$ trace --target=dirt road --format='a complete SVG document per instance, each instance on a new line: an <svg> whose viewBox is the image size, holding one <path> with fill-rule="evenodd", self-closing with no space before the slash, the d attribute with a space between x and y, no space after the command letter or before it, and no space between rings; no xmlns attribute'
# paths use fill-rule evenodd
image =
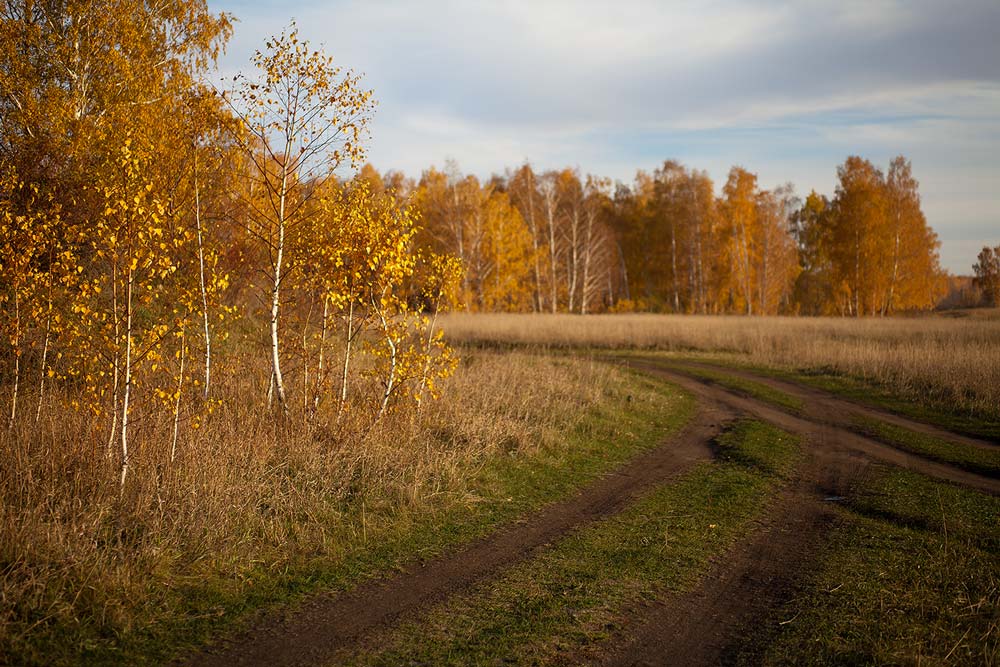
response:
<svg viewBox="0 0 1000 667"><path fill-rule="evenodd" d="M735 414L720 405L703 404L694 420L681 433L566 500L552 505L522 523L514 524L445 558L415 565L388 580L366 584L343 596L319 596L292 612L263 617L247 631L192 656L185 664L203 666L253 665L314 665L341 649L362 641L365 635L396 620L403 615L461 591L481 580L495 575L509 565L530 557L532 552L577 527L615 513L648 488L665 482L712 456L711 441Z"/></svg>
<svg viewBox="0 0 1000 667"><path fill-rule="evenodd" d="M734 642L749 634L748 627L782 606L811 566L813 556L836 519L832 503L849 495L875 459L993 494L1000 494L1000 482L903 452L849 430L852 414L860 412L912 430L958 440L953 434L927 425L856 404L798 384L777 381L745 371L732 371L732 375L761 382L801 399L806 407L801 418L721 387L712 381L683 373L687 364L666 366L657 361L630 362L632 366L668 380L694 393L702 403L709 402L768 421L805 439L807 460L794 484L776 501L763 524L705 577L696 591L664 599L639 622L631 634L602 663L606 665L723 665L734 652ZM990 447L990 443L961 438L971 446ZM719 366L689 365L719 371Z"/></svg>
<svg viewBox="0 0 1000 667"><path fill-rule="evenodd" d="M649 488L665 483L712 455L712 441L727 421L747 414L804 437L806 457L794 481L779 496L753 532L715 564L697 589L690 593L664 598L656 606L635 612L630 628L602 661L609 665L717 665L731 653L732 645L755 620L776 609L789 597L837 518L832 503L849 495L872 461L882 461L992 494L1000 494L1000 481L898 450L852 431L847 420L860 407L817 390L733 370L733 374L769 384L803 400L807 407L799 416L791 414L655 360L631 360L628 365L676 384L695 395L700 407L695 419L680 434L565 500L438 560L416 564L389 579L367 583L346 594L318 596L296 609L262 616L249 630L206 648L183 663L189 665L321 665L341 650L364 645L373 634L428 606L494 577L570 531L616 513ZM872 410L878 418L922 432L957 438L930 426ZM993 446L974 440L969 446Z"/></svg>

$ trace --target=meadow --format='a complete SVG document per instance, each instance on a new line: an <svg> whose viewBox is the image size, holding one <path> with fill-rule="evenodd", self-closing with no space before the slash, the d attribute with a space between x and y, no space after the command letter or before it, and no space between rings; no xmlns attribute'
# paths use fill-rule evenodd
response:
<svg viewBox="0 0 1000 667"><path fill-rule="evenodd" d="M0 598L0 662L22 664L129 663L141 655L164 655L259 606L293 598L318 587L359 580L472 536L584 481L633 451L627 444L587 473L563 468L595 454L580 443L601 441L609 435L596 424L603 411L636 431L625 439L633 449L649 439L656 411L678 400L620 370L588 359L554 359L529 353L475 352L464 356L458 372L446 382L445 397L422 408L394 412L373 427L366 412L309 425L297 418L277 419L260 396L269 370L226 376L218 388L221 403L196 429L184 428L175 461L170 461L171 420L140 422L130 484L119 488L117 463L104 453L102 422L70 406L68 395L49 395L40 421L0 433ZM527 468L535 472L547 466L564 473L549 489L517 491Z"/></svg>
<svg viewBox="0 0 1000 667"><path fill-rule="evenodd" d="M912 408L943 403L979 422L994 423L1000 411L1000 320L993 318L802 319L649 315L554 316L449 314L441 322L461 361L455 374L442 382L440 400L404 406L373 423L363 409L306 418L308 405L280 419L261 397L270 368L255 355L253 338L233 340L220 351L219 365L238 364L253 371L220 376L217 406L183 429L175 459L169 453L173 423L166 417L139 421L130 484L119 486L117 463L104 452L103 421L72 406L71 386L50 390L39 421L23 420L0 436L0 596L0 659L16 664L88 664L162 662L245 625L258 610L297 604L320 591L344 591L475 542L583 489L695 420L691 392L626 369L623 358L704 359L720 366L703 377L724 376L726 365L843 377L894 396ZM622 577L599 585L615 592L613 606L594 590L578 603L602 608L601 622L619 628L624 609L665 593L642 578L666 567L681 593L697 585L708 566L747 535L790 479L791 462L777 478L721 463L701 463L674 492L669 484L601 531L611 531L602 549L630 538L634 512L657 512L669 526L682 496L690 514L717 523L712 497L724 493L741 500L726 530L705 543L695 525L682 544L698 557L679 571L673 560L640 561L649 571L638 578L628 560L621 562ZM598 656L608 636L591 622L578 650ZM519 568L557 568L545 577L574 585L555 555ZM561 619L544 632L577 636L580 628ZM559 616L561 593L544 592L546 614ZM486 583L461 604L475 606L494 590ZM538 642L528 615L519 641ZM506 649L487 636L483 650L501 657ZM773 435L754 436L766 457ZM449 620L434 638L447 646ZM419 618L401 632L422 634ZM993 558L973 545L970 558ZM582 564L589 545L558 548L580 550ZM802 407L793 401L785 407L798 415ZM757 495L741 495L751 481ZM606 557L587 555L595 567ZM711 492L702 480L723 485ZM455 665L471 657L459 651Z"/></svg>
<svg viewBox="0 0 1000 667"><path fill-rule="evenodd" d="M449 340L460 345L526 345L549 349L634 350L710 354L720 359L767 367L843 376L881 387L907 400L922 403L931 402L991 419L1000 417L1000 313L984 309L965 317L920 316L887 318L753 317L639 314L578 316L569 315L541 316L516 314L490 315L449 314L443 322Z"/></svg>

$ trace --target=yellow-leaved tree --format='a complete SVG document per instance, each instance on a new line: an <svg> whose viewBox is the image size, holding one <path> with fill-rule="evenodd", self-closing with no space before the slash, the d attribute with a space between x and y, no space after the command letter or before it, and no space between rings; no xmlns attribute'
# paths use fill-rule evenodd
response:
<svg viewBox="0 0 1000 667"><path fill-rule="evenodd" d="M340 410L344 407L347 397L347 381L352 342L367 327L372 327L373 335L365 339L364 351L375 361L365 371L378 385L375 420L385 415L396 395L409 395L419 404L426 395L436 396L434 381L447 376L455 369L456 360L436 326L436 315L453 301L461 276L461 264L457 258L418 250L414 245L418 229L413 209L399 205L390 192L372 192L367 180L358 179L347 188L339 208L338 226L348 232L342 246L340 287L342 297L335 300L345 325L345 354L341 381Z"/></svg>
<svg viewBox="0 0 1000 667"><path fill-rule="evenodd" d="M30 348L41 348L39 369L38 402L35 412L35 422L39 418L48 370L49 349L54 330L61 329L62 319L54 306L58 290L68 284L77 274L75 259L59 240L60 217L57 208L39 196L38 189L21 181L13 168L8 166L0 171L0 291L0 331L12 351L11 394L8 416L8 429L13 429L16 422L23 375L22 359Z"/></svg>
<svg viewBox="0 0 1000 667"><path fill-rule="evenodd" d="M310 47L308 42L300 39L293 23L290 30L268 40L263 51L257 51L252 58L255 74L235 76L234 89L223 94L240 123L232 127L232 135L247 157L248 177L254 182L260 194L246 205L248 231L263 245L267 260L263 268L268 284L271 383L284 413L288 411L286 384L282 372L281 315L285 282L295 280L298 267L286 261L289 254L288 240L310 215L310 203L341 164L359 165L364 156L363 140L374 105L372 91L363 89L358 76L333 64L332 58Z"/></svg>

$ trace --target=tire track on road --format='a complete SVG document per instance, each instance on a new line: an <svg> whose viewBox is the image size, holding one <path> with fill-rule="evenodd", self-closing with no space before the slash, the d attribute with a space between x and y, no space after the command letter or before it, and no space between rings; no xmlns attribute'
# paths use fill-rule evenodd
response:
<svg viewBox="0 0 1000 667"><path fill-rule="evenodd" d="M503 527L494 533L451 554L425 563L416 563L389 579L365 583L348 593L318 595L293 610L266 614L245 631L208 647L184 660L181 664L202 667L241 665L265 665L269 667L320 664L342 648L358 644L370 633L463 590L484 579L494 577L513 564L531 557L534 552L572 530L615 513L645 491L672 479L713 455L711 443L725 423L736 416L732 411L713 402L702 402L694 418L686 427L655 448L644 453L565 500L547 506L525 520Z"/></svg>
<svg viewBox="0 0 1000 667"><path fill-rule="evenodd" d="M774 628L758 627L793 596L838 519L832 502L851 495L853 488L864 478L874 459L993 494L1000 494L1000 482L902 452L827 421L833 415L824 413L826 419L797 417L702 378L686 375L683 370L648 361L629 361L628 365L679 385L694 394L700 402L721 404L736 412L752 415L805 438L805 460L792 484L784 490L755 530L720 560L693 591L667 596L640 613L632 628L626 632L623 640L599 664L607 666L704 665L726 664L738 654L740 638L762 632L769 636Z"/></svg>

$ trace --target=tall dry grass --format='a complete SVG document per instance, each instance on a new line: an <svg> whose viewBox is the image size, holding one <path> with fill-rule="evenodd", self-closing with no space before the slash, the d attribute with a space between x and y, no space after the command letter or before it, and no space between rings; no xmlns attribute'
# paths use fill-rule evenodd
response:
<svg viewBox="0 0 1000 667"><path fill-rule="evenodd" d="M185 612L183 599L206 587L238 594L251 590L262 569L276 577L305 563L334 563L358 545L422 513L477 502L467 482L477 469L495 457L531 453L542 445L558 447L591 406L625 401L625 373L591 361L554 359L530 354L482 352L467 357L444 387L444 398L420 409L398 411L372 428L359 410L338 421L332 414L319 427L279 420L264 406L261 386L266 386L267 368L264 364L253 373L223 375L216 387L221 404L198 429L185 428L178 460L169 459L171 423L138 423L133 473L120 495L116 462L106 459L103 449L106 425L63 405L67 397L52 396L40 425L0 435L0 661L48 663L48 655L34 653L40 645L63 642L68 655L115 643L148 625Z"/></svg>
<svg viewBox="0 0 1000 667"><path fill-rule="evenodd" d="M906 397L923 400L929 398L974 414L995 418L1000 417L1000 318L948 318L936 316L874 319L666 315L490 315L450 314L443 323L451 342L461 344L522 344L556 347L584 347L721 353L740 360L772 367L844 374L888 387Z"/></svg>

